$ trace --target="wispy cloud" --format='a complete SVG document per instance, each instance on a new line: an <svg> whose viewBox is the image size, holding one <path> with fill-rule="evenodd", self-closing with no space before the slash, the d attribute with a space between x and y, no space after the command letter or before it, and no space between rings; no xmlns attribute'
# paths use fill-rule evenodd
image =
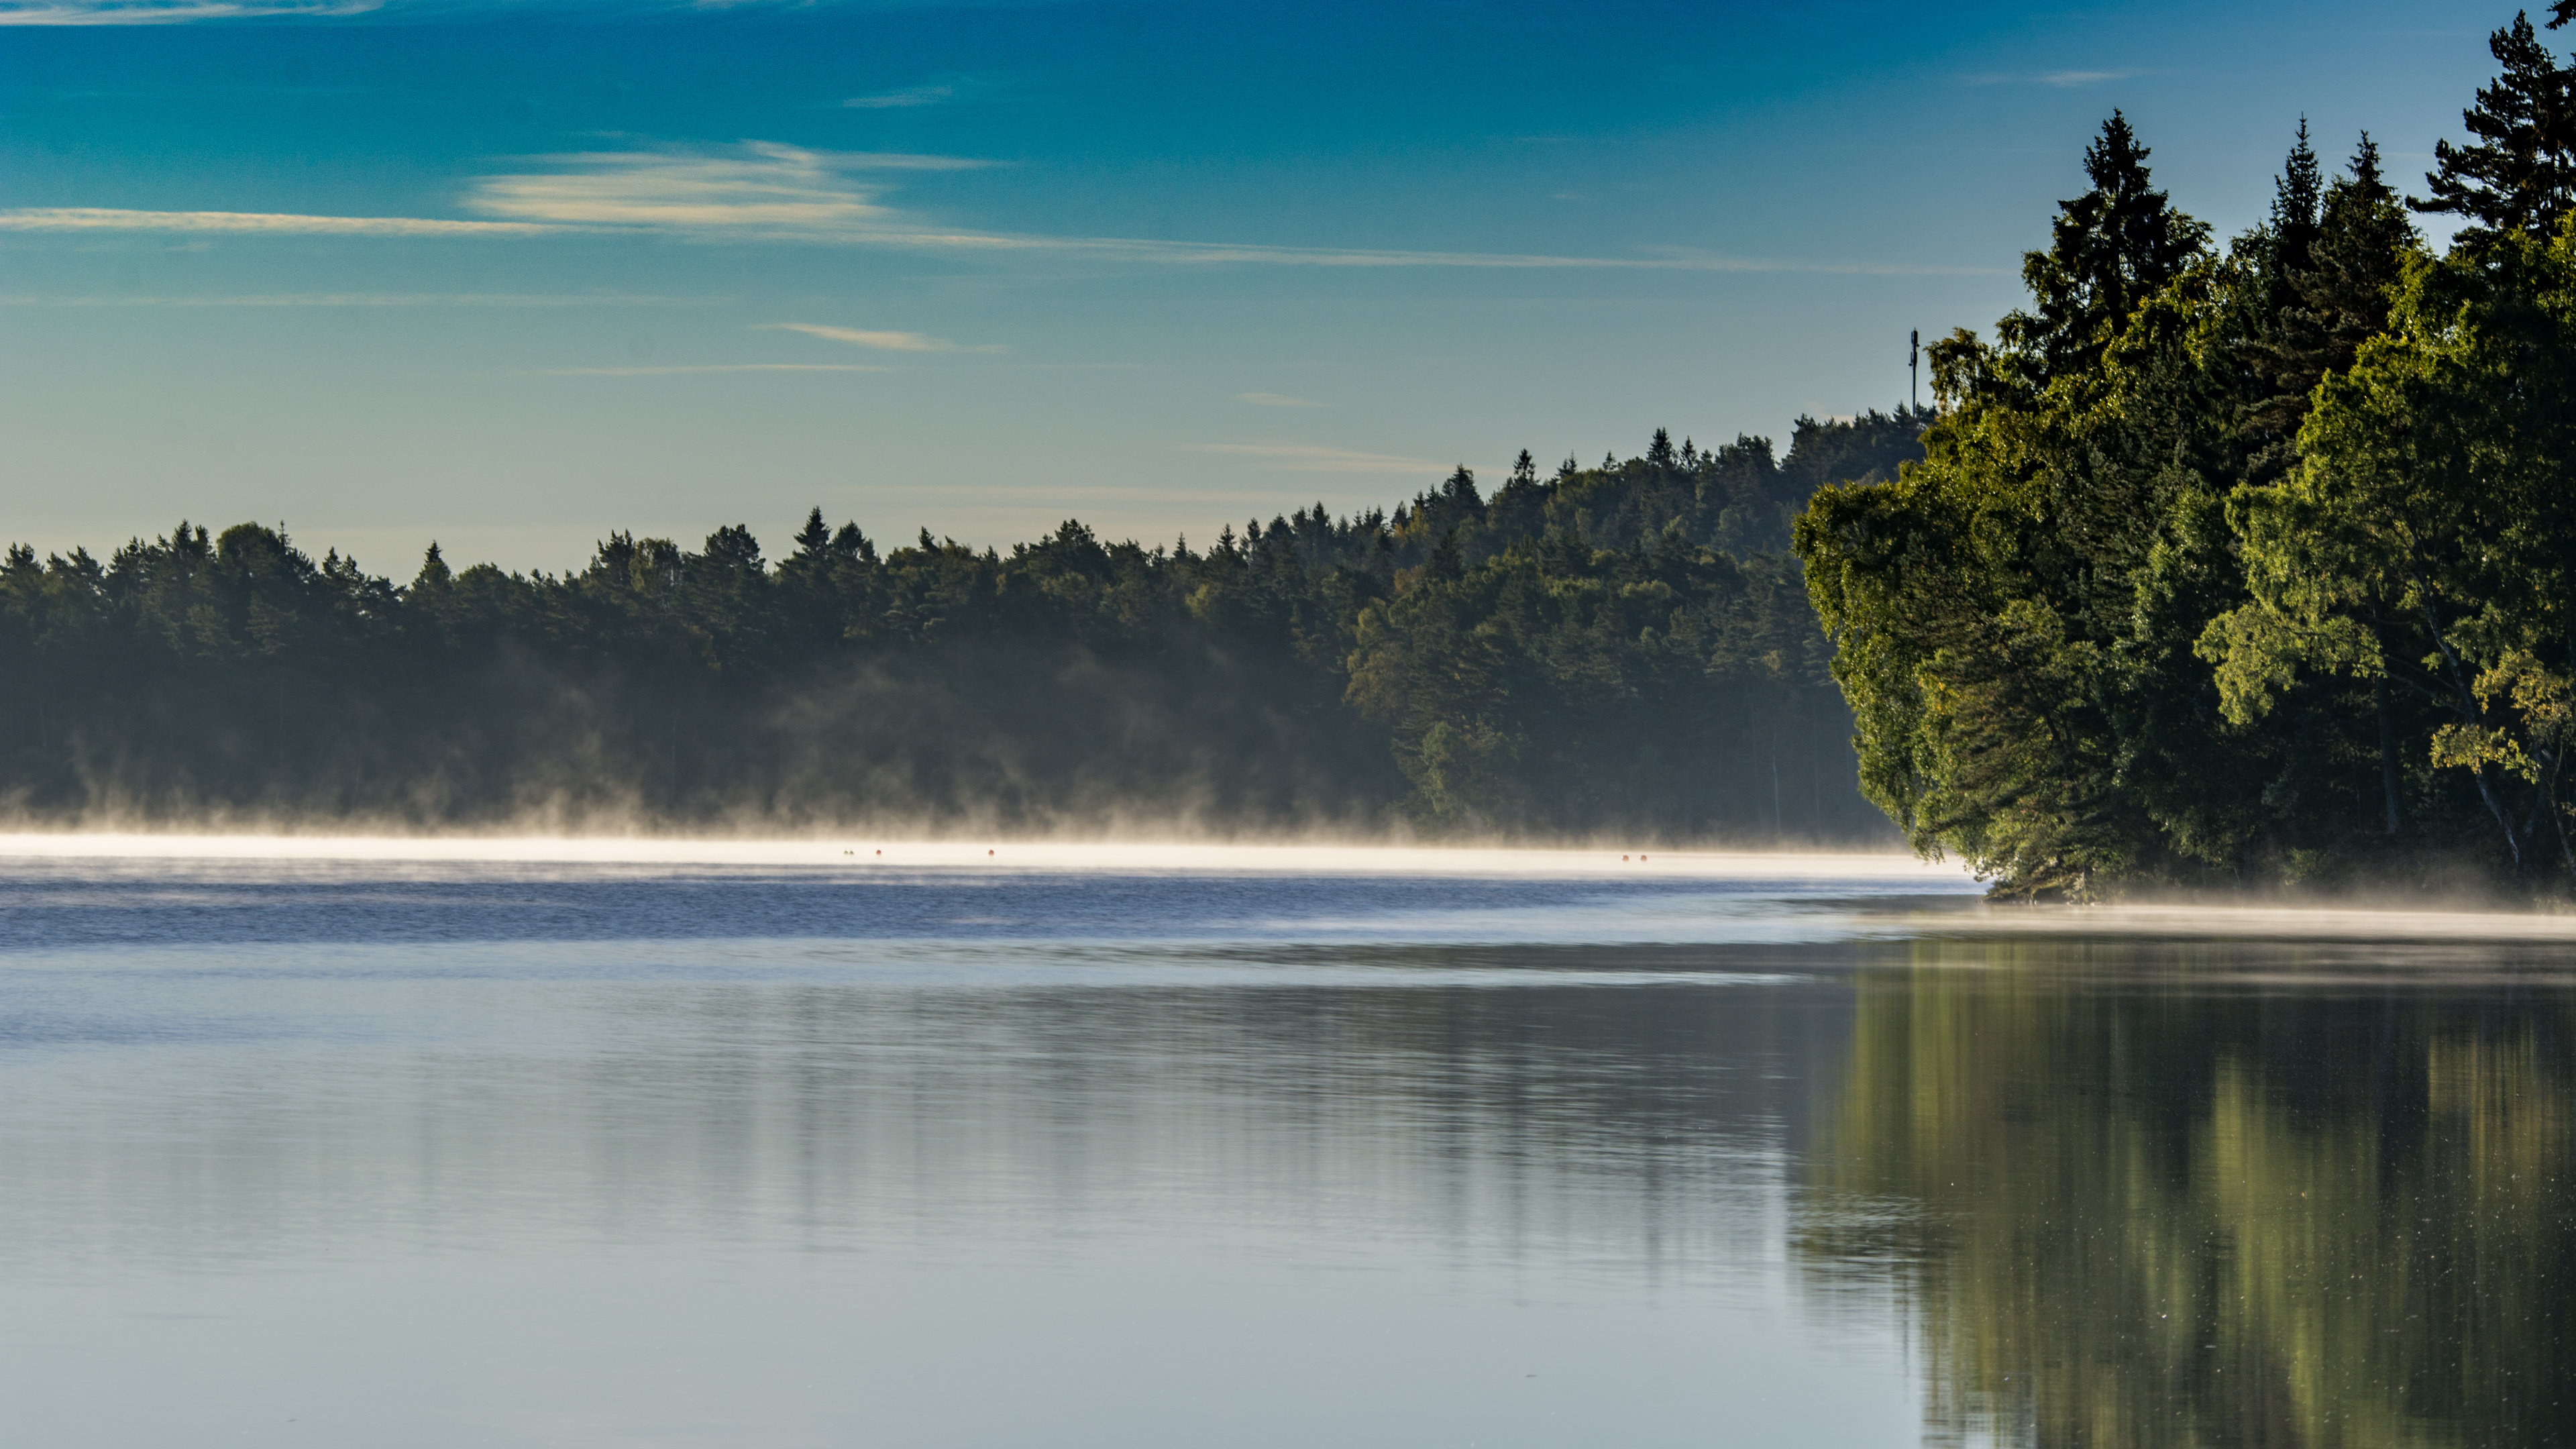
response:
<svg viewBox="0 0 2576 1449"><path fill-rule="evenodd" d="M540 369L511 374L521 376L583 376L618 377L732 373L880 373L900 370L889 366L854 364L789 364L767 363L653 366L591 367Z"/></svg>
<svg viewBox="0 0 2576 1449"><path fill-rule="evenodd" d="M2018 85L2038 85L2059 88L2080 88L2131 77L2138 73L2132 70L2064 69L2037 73L2015 72L1984 72L1961 77L1962 83L1973 86Z"/></svg>
<svg viewBox="0 0 2576 1449"><path fill-rule="evenodd" d="M1308 408L1325 406L1318 402L1270 392L1246 392L1233 395L1233 400L1259 406L1283 408Z"/></svg>
<svg viewBox="0 0 2576 1449"><path fill-rule="evenodd" d="M898 244L953 245L958 249L1021 249L1069 252L1101 259L1193 265L1232 263L1313 267L1811 273L1847 275L2002 275L2002 269L1947 267L1907 264L1734 257L1679 247L1649 249L1648 256L1616 257L1150 241L1137 239L927 235L887 239Z"/></svg>
<svg viewBox="0 0 2576 1449"><path fill-rule="evenodd" d="M380 8L381 0L0 0L0 25L77 26L177 24L199 21L290 16L325 17L367 13Z"/></svg>
<svg viewBox="0 0 2576 1449"><path fill-rule="evenodd" d="M887 351L957 353L1000 353L1008 350L1000 344L965 344L916 332L872 330L808 323L759 324L754 330L782 330L861 347Z"/></svg>
<svg viewBox="0 0 2576 1449"><path fill-rule="evenodd" d="M1422 459L1310 445L1269 443L1181 444L1188 451L1269 460L1275 471L1354 474L1410 474L1448 471L1453 465Z"/></svg>
<svg viewBox="0 0 2576 1449"><path fill-rule="evenodd" d="M542 235L565 230L562 226L533 222L501 222L400 217L362 217L210 211L160 211L96 208L19 208L0 211L0 230L28 232L176 232L260 235L342 235L399 237L462 236L497 237Z"/></svg>
<svg viewBox="0 0 2576 1449"><path fill-rule="evenodd" d="M310 294L190 295L0 295L0 306L41 307L303 308L307 307L398 308L458 307L511 308L696 306L731 300L726 298L613 294L562 294L320 293Z"/></svg>
<svg viewBox="0 0 2576 1449"><path fill-rule="evenodd" d="M842 107L857 109L886 109L922 107L940 104L954 98L956 88L946 85L922 85L870 95L851 98L842 102Z"/></svg>
<svg viewBox="0 0 2576 1449"><path fill-rule="evenodd" d="M1647 255L1639 259L1607 260L1597 264L1608 266L1626 265L1644 269L1753 273L1788 273L1857 276L1978 276L2011 275L2011 269L1985 266L1955 266L1942 264L1818 258L1776 258L1744 257L1679 246L1648 246L1639 249Z"/></svg>
<svg viewBox="0 0 2576 1449"><path fill-rule="evenodd" d="M940 171L975 168L988 163L964 158L888 153L828 153L755 141L728 153L634 152L589 153L531 158L558 169L549 172L495 175L476 180L465 199L467 209L528 224L627 227L704 232L763 232L813 238L865 235L902 223L898 213L875 203L876 188L854 182L844 173L860 170Z"/></svg>
<svg viewBox="0 0 2576 1449"><path fill-rule="evenodd" d="M992 164L968 158L897 153L835 153L757 142L717 151L622 151L530 158L545 169L488 176L470 184L463 205L493 220L40 208L0 211L0 231L160 231L388 236L532 236L559 233L652 234L704 241L776 242L903 249L960 256L1049 255L1106 262L1168 265L1798 273L1853 275L2001 275L2003 269L1802 258L1745 258L1674 246L1618 257L1308 246L1018 234L934 226L881 200L888 183L862 174L958 170Z"/></svg>

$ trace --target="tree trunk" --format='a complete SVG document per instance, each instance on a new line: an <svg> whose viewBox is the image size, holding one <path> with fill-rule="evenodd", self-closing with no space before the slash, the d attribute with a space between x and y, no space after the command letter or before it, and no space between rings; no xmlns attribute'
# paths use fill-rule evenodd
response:
<svg viewBox="0 0 2576 1449"><path fill-rule="evenodd" d="M2395 838L2402 829L2400 780L2395 729L2391 714L2390 687L2384 671L2376 682L2376 711L2381 772L2385 807L2386 834Z"/></svg>

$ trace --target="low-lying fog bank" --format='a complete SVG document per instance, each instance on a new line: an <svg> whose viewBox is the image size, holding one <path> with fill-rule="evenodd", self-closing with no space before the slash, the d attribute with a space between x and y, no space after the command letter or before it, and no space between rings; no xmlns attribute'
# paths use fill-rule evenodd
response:
<svg viewBox="0 0 2576 1449"><path fill-rule="evenodd" d="M1925 882L1930 888L1967 882L1959 867L1893 852L1771 851L1622 851L1600 848L1522 848L1367 845L923 840L860 836L816 839L598 838L538 836L360 836L106 832L0 833L0 862L53 859L162 861L235 860L572 864L745 867L814 866L1132 872L1248 872L1293 874L1500 875L1652 874L1729 880L1854 879Z"/></svg>

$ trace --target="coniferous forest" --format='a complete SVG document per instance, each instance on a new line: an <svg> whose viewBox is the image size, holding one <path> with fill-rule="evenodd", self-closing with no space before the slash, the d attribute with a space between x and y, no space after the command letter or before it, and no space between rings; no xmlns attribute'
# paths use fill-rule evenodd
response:
<svg viewBox="0 0 2576 1449"><path fill-rule="evenodd" d="M2576 747L2576 67L2551 48L2576 0L2559 0L2543 28L2520 15L2490 39L2499 68L2412 197L2365 133L2322 159L2301 122L2262 223L2223 243L2154 185L2147 145L2116 111L2084 152L2087 181L2023 265L2027 307L1928 348L1936 407L1798 422L1785 458L1756 436L1708 451L1658 432L1643 456L1541 472L1529 455L1489 494L1466 469L1394 509L1334 518L1319 504L1192 548L1103 542L1078 522L1002 553L931 536L891 550L815 512L775 559L745 526L720 527L698 548L613 532L578 572L520 575L428 557L401 583L252 523L46 558L12 546L0 575L0 812L25 823L256 822L391 826L1313 831L1753 843L1870 840L1894 825L1918 851L1961 859L2007 894L2088 898L2144 887L2496 882L2561 893L2576 883L2567 754ZM2416 218L2453 229L2436 249Z"/></svg>
<svg viewBox="0 0 2576 1449"><path fill-rule="evenodd" d="M2084 897L2141 886L2504 879L2555 892L2576 880L2566 760L2576 736L2576 73L2525 16L2491 37L2501 72L2464 113L2468 140L2441 144L2423 197L2407 198L2366 134L2331 171L2300 126L2264 222L2222 246L2151 184L2147 147L2116 112L2085 154L2091 189L2062 204L2048 247L2025 258L2030 303L1984 336L1961 329L1929 350L1938 406L1919 461L1893 480L1825 487L1796 523L1796 548L1856 719L1862 786L1923 851L1960 856L2011 893ZM2444 217L2457 232L2436 254L2415 217ZM2561 0L2546 28L2566 26L2576 0Z"/></svg>
<svg viewBox="0 0 2576 1449"><path fill-rule="evenodd" d="M449 564L433 545L414 578L398 583L257 524L179 528L98 557L11 550L0 572L0 756L6 811L26 823L235 823L351 827L1012 830L1380 833L1740 841L1884 839L1886 823L1855 791L1850 729L1788 540L1794 512L1825 481L1891 477L1929 417L1904 411L1798 424L1786 457L1752 436L1708 452L1658 433L1642 457L1540 473L1528 454L1490 497L1467 469L1389 512L1334 518L1320 505L1225 532L1204 549L1103 542L1078 522L1003 553L930 536L890 549L815 512L776 559L746 526L720 527L697 549L613 532L578 572L527 576Z"/></svg>

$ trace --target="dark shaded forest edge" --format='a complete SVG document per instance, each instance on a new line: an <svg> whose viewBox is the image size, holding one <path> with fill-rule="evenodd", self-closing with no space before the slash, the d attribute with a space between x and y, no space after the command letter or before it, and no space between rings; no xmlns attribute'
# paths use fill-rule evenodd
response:
<svg viewBox="0 0 2576 1449"><path fill-rule="evenodd" d="M1796 522L1795 545L1855 714L1862 786L1922 851L1960 857L2010 895L2082 899L2157 889L2472 889L2563 899L2576 879L2566 765L2576 734L2576 73L2522 15L2489 42L2502 72L2464 114L2470 140L2438 146L2426 198L2400 198L2367 134L2330 178L2300 128L2264 222L2223 247L2151 185L2145 146L2116 112L2085 155L2091 189L2062 204L2048 248L2025 257L2029 303L1987 337L1963 329L1928 349L1937 404L1922 459L1891 480L1823 488ZM2459 229L2436 255L2409 214L2448 215ZM2576 0L2560 0L2548 28L2567 25Z"/></svg>
<svg viewBox="0 0 2576 1449"><path fill-rule="evenodd" d="M1078 522L1003 553L930 536L891 551L816 511L775 562L747 527L718 528L699 549L613 532L583 569L557 576L450 567L433 544L415 578L398 585L331 551L317 561L268 526L180 527L97 558L12 548L0 568L0 811L24 826L800 832L838 828L1095 836L1133 834L1894 843L1883 818L1857 794L1850 728L1788 538L1795 511L1823 483L1892 477L1929 416L1904 411L1798 424L1785 460L1761 437L1706 451L1658 432L1644 456L1541 475L1528 454L1489 497L1467 469L1397 508L1335 519L1321 505L1224 532L1205 550L1103 542Z"/></svg>

